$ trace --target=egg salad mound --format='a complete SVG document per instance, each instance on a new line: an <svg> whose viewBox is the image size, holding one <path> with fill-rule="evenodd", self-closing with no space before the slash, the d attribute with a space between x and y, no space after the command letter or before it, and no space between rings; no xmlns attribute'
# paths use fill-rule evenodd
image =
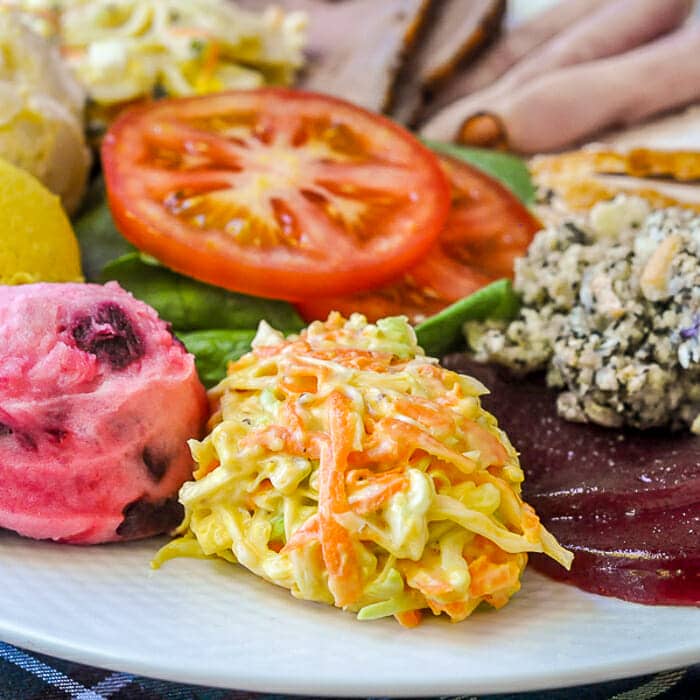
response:
<svg viewBox="0 0 700 700"><path fill-rule="evenodd" d="M425 609L461 621L483 601L499 609L518 590L528 552L544 552L568 569L572 557L541 524L533 509L519 497L523 476L516 453L494 417L481 408L479 396L488 391L478 380L441 368L436 360L424 355L405 317L386 318L370 325L359 313L347 320L335 312L324 322L315 322L298 336L286 337L262 323L250 353L230 365L227 377L209 393L214 410L206 439L189 443L197 467L193 480L184 484L179 494L186 513L178 538L159 551L153 566L177 556L211 556L237 562L268 581L289 589L295 597L331 604L354 612L364 620L394 615L403 626L416 625Z"/></svg>

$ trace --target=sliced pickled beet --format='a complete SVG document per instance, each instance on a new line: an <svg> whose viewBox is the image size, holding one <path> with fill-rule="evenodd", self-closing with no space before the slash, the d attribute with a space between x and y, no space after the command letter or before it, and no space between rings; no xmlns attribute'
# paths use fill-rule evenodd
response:
<svg viewBox="0 0 700 700"><path fill-rule="evenodd" d="M700 568L685 564L679 568L663 568L655 570L637 566L629 559L627 567L614 567L609 564L611 560L586 550L575 551L574 565L577 569L568 572L550 558L540 554L531 555L530 561L533 568L552 578L575 586L589 592L642 604L687 605L695 606L700 605Z"/></svg>
<svg viewBox="0 0 700 700"><path fill-rule="evenodd" d="M144 341L135 329L128 316L120 306L112 302L106 302L97 307L93 314L81 315L75 320L71 329L71 333L78 348L95 355L99 360L109 363L111 367L117 370L124 369L144 355L145 351Z"/></svg>
<svg viewBox="0 0 700 700"><path fill-rule="evenodd" d="M700 502L687 507L656 511L648 511L635 515L603 521L593 518L556 518L547 522L548 527L563 545L573 551L574 559L570 572L551 564L547 557L536 555L530 559L534 568L559 580L571 583L590 592L617 597L634 602L650 604L700 605Z"/></svg>

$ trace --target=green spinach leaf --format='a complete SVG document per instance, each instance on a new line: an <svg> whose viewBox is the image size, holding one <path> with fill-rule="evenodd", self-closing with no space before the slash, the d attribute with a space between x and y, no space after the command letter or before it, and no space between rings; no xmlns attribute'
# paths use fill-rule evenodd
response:
<svg viewBox="0 0 700 700"><path fill-rule="evenodd" d="M468 296L458 301L422 322L416 328L418 341L428 355L438 357L459 347L463 342L462 325L468 320L483 320L488 318L501 319L510 319L517 313L520 303L518 297L512 288L510 280L503 279L494 282Z"/></svg>
<svg viewBox="0 0 700 700"><path fill-rule="evenodd" d="M202 383L208 388L216 384L225 377L228 363L237 359L250 350L252 341L255 335L255 330L235 330L223 329L221 330L206 330L178 333L178 337L195 357L195 364Z"/></svg>
<svg viewBox="0 0 700 700"><path fill-rule="evenodd" d="M260 321L264 319L274 327L284 332L299 331L305 325L294 308L286 302L249 296L232 292L185 277L160 265L154 258L138 253L130 253L106 264L100 277L101 281L116 280L123 287L153 307L163 319L169 321L176 331L185 331L215 329L255 329Z"/></svg>
<svg viewBox="0 0 700 700"><path fill-rule="evenodd" d="M100 195L96 188L91 190L88 196L89 203L72 223L80 246L83 272L88 281L96 282L100 280L102 271L106 264L118 257L137 250L117 231L104 194L104 186Z"/></svg>
<svg viewBox="0 0 700 700"><path fill-rule="evenodd" d="M524 161L515 155L484 149L461 146L454 144L431 141L425 143L433 150L456 158L468 162L501 182L523 202L527 205L533 204L535 197L535 188L528 169Z"/></svg>

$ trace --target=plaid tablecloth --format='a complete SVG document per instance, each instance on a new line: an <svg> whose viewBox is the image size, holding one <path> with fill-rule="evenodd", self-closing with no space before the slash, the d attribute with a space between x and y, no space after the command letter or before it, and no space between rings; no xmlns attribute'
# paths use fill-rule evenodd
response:
<svg viewBox="0 0 700 700"><path fill-rule="evenodd" d="M286 696L261 694L178 684L155 679L90 667L34 653L0 642L0 700L241 700L245 699L266 700L283 700ZM449 696L449 700L562 700L572 698L579 700L700 700L700 664L690 668L673 670L635 678L567 689L529 693L483 696Z"/></svg>

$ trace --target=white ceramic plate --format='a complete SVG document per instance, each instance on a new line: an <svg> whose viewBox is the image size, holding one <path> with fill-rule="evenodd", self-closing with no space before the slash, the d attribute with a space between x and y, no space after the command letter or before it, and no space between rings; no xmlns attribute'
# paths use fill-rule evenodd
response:
<svg viewBox="0 0 700 700"><path fill-rule="evenodd" d="M528 690L602 681L700 662L700 609L641 606L588 594L528 572L521 592L500 612L478 612L458 626L433 618L413 630L405 630L392 620L360 623L352 615L326 606L295 600L286 591L257 579L240 567L210 561L178 559L157 571L150 570L148 562L162 540L84 548L29 541L0 530L0 639L29 649L98 666L178 681L249 690L339 696L419 696Z"/></svg>
<svg viewBox="0 0 700 700"><path fill-rule="evenodd" d="M32 650L93 665L177 681L247 690L337 696L426 696L521 691L606 681L700 662L700 609L640 606L584 593L527 571L521 592L500 612L478 612L458 626L430 618L416 630L405 630L391 619L360 624L353 616L328 607L295 600L286 591L261 581L239 567L209 561L175 560L156 573L148 565L161 541L82 548L29 541L0 530L0 639ZM700 129L697 112L681 124L661 122L629 136L625 145L667 146L668 132L685 147L697 147ZM514 23L554 0L512 0L510 22Z"/></svg>

